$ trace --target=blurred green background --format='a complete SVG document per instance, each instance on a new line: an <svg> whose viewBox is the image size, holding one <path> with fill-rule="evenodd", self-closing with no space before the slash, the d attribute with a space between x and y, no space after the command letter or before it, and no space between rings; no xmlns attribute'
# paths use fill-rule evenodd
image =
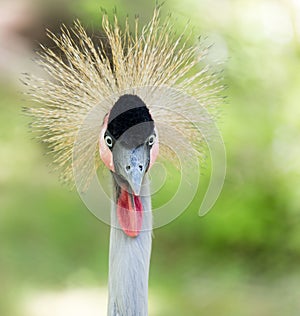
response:
<svg viewBox="0 0 300 316"><path fill-rule="evenodd" d="M195 28L196 35L201 34L213 45L208 58L226 61L225 80L229 102L222 105L222 115L219 126L224 138L228 157L228 169L223 191L215 206L205 217L198 217L197 212L200 198L196 198L188 210L170 224L155 231L150 278L150 316L179 315L258 316L300 315L300 119L300 3L296 0L269 1L205 0L169 0L163 5L162 14L173 13L179 32L189 18ZM77 195L61 185L48 166L52 158L45 154L45 147L33 140L28 128L29 120L21 113L21 107L31 103L21 95L22 88L18 81L21 72L36 70L30 61L38 42L45 40L43 30L47 27L55 31L62 22L68 24L77 16L93 35L100 29L101 7L112 13L115 5L120 16L139 14L142 22L148 21L152 14L155 2L92 0L39 1L35 0L1 0L0 5L0 245L0 316L16 316L105 315L109 228L94 217L85 207Z"/></svg>

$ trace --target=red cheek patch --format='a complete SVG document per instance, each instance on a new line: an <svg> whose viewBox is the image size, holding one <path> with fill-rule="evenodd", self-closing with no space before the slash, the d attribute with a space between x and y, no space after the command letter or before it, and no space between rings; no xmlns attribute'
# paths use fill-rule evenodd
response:
<svg viewBox="0 0 300 316"><path fill-rule="evenodd" d="M107 128L108 119L108 115L107 114L104 120L103 126L100 133L99 146L99 150L100 156L106 167L112 171L114 171L113 157L111 151L106 144L104 139L104 135Z"/></svg>
<svg viewBox="0 0 300 316"><path fill-rule="evenodd" d="M150 158L149 169L150 169L156 160L159 153L159 145L158 134L155 128L156 135L156 139L155 142L152 147L150 151Z"/></svg>

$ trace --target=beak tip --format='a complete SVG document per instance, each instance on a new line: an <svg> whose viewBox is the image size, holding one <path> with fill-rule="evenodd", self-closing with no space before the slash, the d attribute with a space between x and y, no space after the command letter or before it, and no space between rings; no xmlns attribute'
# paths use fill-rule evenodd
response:
<svg viewBox="0 0 300 316"><path fill-rule="evenodd" d="M140 183L136 183L138 184L132 184L131 186L131 190L132 190L134 195L137 196L141 195L140 194L142 184Z"/></svg>
<svg viewBox="0 0 300 316"><path fill-rule="evenodd" d="M130 174L127 178L128 183L132 192L135 196L139 196L142 188L142 185L145 173L140 171L139 168L132 168L132 172Z"/></svg>

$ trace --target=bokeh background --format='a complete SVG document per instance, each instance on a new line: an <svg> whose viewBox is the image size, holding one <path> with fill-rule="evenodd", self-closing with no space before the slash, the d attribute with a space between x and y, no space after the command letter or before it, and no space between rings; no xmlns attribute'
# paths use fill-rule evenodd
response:
<svg viewBox="0 0 300 316"><path fill-rule="evenodd" d="M300 315L300 118L300 1L296 0L200 0L167 0L162 9L163 16L172 11L179 33L189 19L194 27L196 35L200 35L213 44L208 58L226 61L224 72L228 102L221 105L221 118L218 123L224 138L228 157L228 169L223 191L214 208L204 217L197 216L200 197L196 198L186 212L170 224L155 231L150 279L150 316L183 315L253 316ZM62 21L68 25L76 18L80 19L92 35L99 34L102 6L110 15L116 5L120 17L127 15L133 18L137 12L142 22L147 22L153 13L154 1L120 0L114 2L106 0L0 0L0 316L83 316L105 315L108 256L109 227L99 221L86 209L76 193L67 189L58 182L58 176L48 168L51 158L43 145L33 140L28 127L29 119L22 114L21 107L31 105L22 94L23 89L19 81L21 73L38 71L32 62L33 52L40 42L45 42L45 27L57 32ZM203 176L209 178L208 168Z"/></svg>

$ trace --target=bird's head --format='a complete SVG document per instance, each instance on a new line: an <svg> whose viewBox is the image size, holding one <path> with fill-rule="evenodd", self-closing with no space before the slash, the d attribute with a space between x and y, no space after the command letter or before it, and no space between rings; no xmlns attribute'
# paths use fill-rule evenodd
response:
<svg viewBox="0 0 300 316"><path fill-rule="evenodd" d="M99 148L100 152L100 156L105 165L112 171L114 178L117 183L117 213L120 225L125 233L132 237L136 237L139 233L142 226L142 216L143 208L140 196L141 187L146 173L151 167L157 157L159 148L157 131L150 113L146 105L138 96L126 94L119 98L105 118L100 135Z"/></svg>

